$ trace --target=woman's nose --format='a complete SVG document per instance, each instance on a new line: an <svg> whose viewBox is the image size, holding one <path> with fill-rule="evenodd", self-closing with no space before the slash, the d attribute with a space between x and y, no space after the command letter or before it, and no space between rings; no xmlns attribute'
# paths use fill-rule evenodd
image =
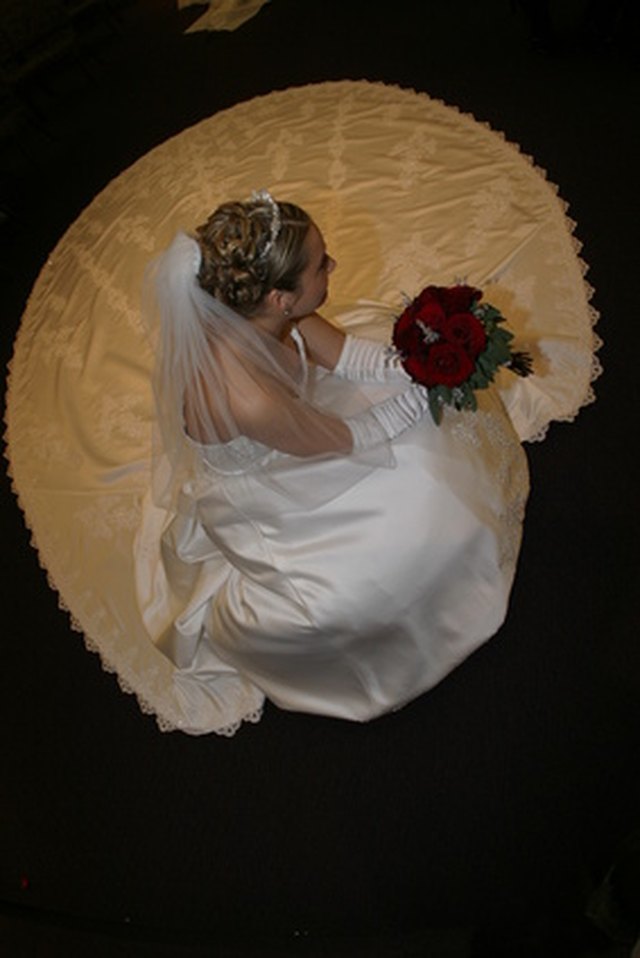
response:
<svg viewBox="0 0 640 958"><path fill-rule="evenodd" d="M329 273L333 272L337 265L336 261L332 256L328 256L327 271Z"/></svg>

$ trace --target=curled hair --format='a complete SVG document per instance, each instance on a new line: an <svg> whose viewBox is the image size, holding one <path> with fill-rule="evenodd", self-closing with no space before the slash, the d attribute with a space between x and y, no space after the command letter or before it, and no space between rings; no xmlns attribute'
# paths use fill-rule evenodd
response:
<svg viewBox="0 0 640 958"><path fill-rule="evenodd" d="M307 213L295 204L278 201L281 223L276 238L272 237L273 208L262 199L253 199L243 202L227 202L218 207L203 225L196 228L196 237L203 255L198 275L199 284L205 290L241 314L249 317L255 313L264 297L272 288L293 291L297 288L299 277L307 265L307 257L303 247L311 221Z"/></svg>

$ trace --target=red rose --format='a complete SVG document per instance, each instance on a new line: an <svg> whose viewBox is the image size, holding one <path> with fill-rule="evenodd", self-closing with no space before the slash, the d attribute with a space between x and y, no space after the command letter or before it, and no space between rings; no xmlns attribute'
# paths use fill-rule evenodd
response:
<svg viewBox="0 0 640 958"><path fill-rule="evenodd" d="M481 291L473 287L462 284L450 287L426 287L430 292L430 296L438 302L447 315L470 311L472 304L480 299L482 295Z"/></svg>
<svg viewBox="0 0 640 958"><path fill-rule="evenodd" d="M420 369L420 382L429 388L441 385L453 388L462 384L473 372L474 364L463 348L453 343L445 342L438 342L430 347ZM405 368L411 373L405 363Z"/></svg>
<svg viewBox="0 0 640 958"><path fill-rule="evenodd" d="M486 334L483 325L478 318L469 312L461 312L448 316L440 331L443 339L448 342L457 344L462 347L470 358L474 360L484 349L486 345Z"/></svg>
<svg viewBox="0 0 640 958"><path fill-rule="evenodd" d="M428 375L428 369L427 365L428 357L428 353L425 349L420 352L415 352L407 355L402 362L403 367L414 382L426 385L425 379Z"/></svg>
<svg viewBox="0 0 640 958"><path fill-rule="evenodd" d="M426 286L404 310L393 326L393 344L401 355L403 366L411 378L429 388L440 385L451 388L461 385L473 372L475 359L486 346L486 335L483 324L471 311L472 305L482 297L481 291L465 284L452 287ZM437 335L430 338L430 331Z"/></svg>
<svg viewBox="0 0 640 958"><path fill-rule="evenodd" d="M403 314L394 327L392 341L397 350L403 355L409 355L421 350L424 346L424 338L421 330L412 317L408 315Z"/></svg>
<svg viewBox="0 0 640 958"><path fill-rule="evenodd" d="M421 313L424 308L436 305L447 315L451 315L455 313L470 311L472 305L482 298L482 290L466 285L460 284L452 287L443 287L432 285L425 287L415 298L405 312L409 311L413 314Z"/></svg>
<svg viewBox="0 0 640 958"><path fill-rule="evenodd" d="M432 320L435 324L439 323L445 318L445 313L439 301L430 291L436 287L427 287L405 308L398 322L402 324L403 321L408 323L420 319L428 325Z"/></svg>
<svg viewBox="0 0 640 958"><path fill-rule="evenodd" d="M418 321L438 332L446 318L446 315L443 309L437 302L424 300L412 313L413 322Z"/></svg>
<svg viewBox="0 0 640 958"><path fill-rule="evenodd" d="M414 319L409 307L407 307L395 322L393 331L394 341L396 337L403 337L410 333L414 325Z"/></svg>
<svg viewBox="0 0 640 958"><path fill-rule="evenodd" d="M429 304L435 303L441 307L441 301L438 292L439 288L435 286L431 285L423 288L419 294L413 299L411 306L418 311Z"/></svg>
<svg viewBox="0 0 640 958"><path fill-rule="evenodd" d="M424 347L425 343L425 333L423 325L437 332L446 320L444 313L438 304L425 302L421 306L414 300L403 312L394 325L392 340L395 347L404 355L408 355Z"/></svg>

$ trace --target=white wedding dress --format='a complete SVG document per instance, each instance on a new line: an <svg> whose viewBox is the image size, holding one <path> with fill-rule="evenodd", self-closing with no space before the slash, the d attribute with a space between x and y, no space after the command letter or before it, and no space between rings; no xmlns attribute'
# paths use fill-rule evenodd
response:
<svg viewBox="0 0 640 958"><path fill-rule="evenodd" d="M257 717L265 696L282 708L363 721L399 707L431 687L498 629L504 618L517 557L528 482L525 455L496 389L481 394L478 413L447 411L439 427L428 416L393 442L393 463L363 470L347 456L320 462L288 457L242 437L227 444L204 448L208 476L186 485L180 509L171 515L147 499L135 550L136 584L142 615L152 641L175 665L174 682L190 730L232 731L242 719ZM305 489L304 501L311 502L317 489L318 504L307 508L281 491L284 485ZM260 464L280 457L278 483L265 482ZM393 391L378 385L369 387L370 400L386 398ZM333 376L327 373L318 386L330 395ZM379 329L385 330L385 312L378 312Z"/></svg>
<svg viewBox="0 0 640 958"><path fill-rule="evenodd" d="M590 383L597 374L595 314L565 205L540 171L499 133L427 95L364 81L339 81L275 92L214 115L152 150L116 179L82 213L53 250L34 287L16 342L7 401L8 451L13 482L44 567L87 645L164 730L232 732L244 719L258 719L265 696L285 708L363 720L396 708L436 683L491 635L504 619L517 554L527 483L521 440L542 439L551 421L572 420L593 397ZM262 187L309 210L338 262L325 315L353 334L388 341L392 315L427 283L449 286L460 276L499 308L534 361L534 375L524 381L507 373L481 399L479 414L447 413L439 429L427 418L392 443L396 464L361 470L349 458L322 465L292 461L289 487L307 492L294 509L249 466L266 451L245 442L211 451L208 481L190 489L175 517L155 507L149 498L153 404L151 385L154 357L141 321L140 295L145 267L181 229L190 231L214 206Z"/></svg>

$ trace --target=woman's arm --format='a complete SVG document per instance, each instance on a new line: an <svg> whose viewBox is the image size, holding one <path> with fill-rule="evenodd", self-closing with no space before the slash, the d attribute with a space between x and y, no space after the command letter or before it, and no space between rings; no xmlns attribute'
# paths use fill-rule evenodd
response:
<svg viewBox="0 0 640 958"><path fill-rule="evenodd" d="M330 370L340 377L356 382L405 383L409 385L411 380L403 368L399 355L385 343L344 333L315 313L300 321L298 325L312 360Z"/></svg>
<svg viewBox="0 0 640 958"><path fill-rule="evenodd" d="M344 420L317 410L300 398L292 395L278 383L266 380L262 383L247 383L247 387L231 395L231 410L240 433L269 447L297 457L311 457L333 453L348 454L353 450L353 435L348 425Z"/></svg>
<svg viewBox="0 0 640 958"><path fill-rule="evenodd" d="M297 324L298 328L304 339L310 357L312 361L330 370L334 369L339 359L343 349L345 338L345 334L327 321L316 312L302 319Z"/></svg>
<svg viewBox="0 0 640 958"><path fill-rule="evenodd" d="M199 380L198 403L191 402L191 396L185 397L185 415L188 434L203 443L224 442L236 435L243 435L276 450L298 457L309 457L365 450L395 437L420 420L428 408L427 392L414 384L403 392L370 407L357 415L344 418L319 410L286 388L284 384L268 374L241 362L233 355L226 355L224 365L224 389L220 387L216 373L215 383ZM319 317L309 323L316 348L330 361L338 345L341 352L346 337ZM203 424L196 419L195 409L204 406Z"/></svg>
<svg viewBox="0 0 640 958"><path fill-rule="evenodd" d="M357 415L343 419L320 412L301 399L290 395L275 383L271 388L261 389L250 396L245 392L237 396L234 403L234 415L242 433L274 449L300 457L308 457L332 453L345 454L363 451L396 437L421 420L429 408L427 390L414 384L401 393L374 405Z"/></svg>

